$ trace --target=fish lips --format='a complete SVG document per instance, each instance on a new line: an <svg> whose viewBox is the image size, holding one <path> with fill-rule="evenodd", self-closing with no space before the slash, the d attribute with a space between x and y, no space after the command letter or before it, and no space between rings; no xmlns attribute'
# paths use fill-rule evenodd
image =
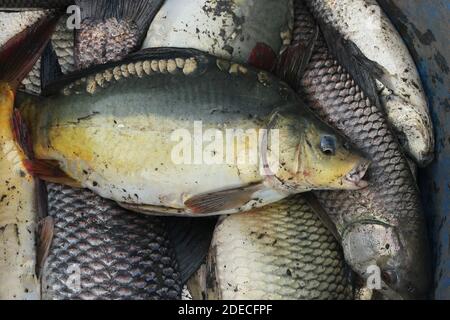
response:
<svg viewBox="0 0 450 320"><path fill-rule="evenodd" d="M342 185L346 187L346 189L351 190L357 190L362 189L368 186L368 182L364 180L363 179L371 163L371 161L367 160L362 160L348 173L342 178Z"/></svg>

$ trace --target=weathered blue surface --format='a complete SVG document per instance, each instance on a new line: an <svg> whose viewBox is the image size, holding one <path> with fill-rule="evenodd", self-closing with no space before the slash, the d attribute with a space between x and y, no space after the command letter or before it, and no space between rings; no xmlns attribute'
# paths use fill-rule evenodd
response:
<svg viewBox="0 0 450 320"><path fill-rule="evenodd" d="M379 0L380 4L390 17L405 40L417 64L429 100L436 136L436 158L431 166L421 171L419 179L425 208L429 218L434 247L435 259L435 291L434 298L439 299L450 299L450 159L450 56L450 41L449 37L450 23L450 0Z"/></svg>

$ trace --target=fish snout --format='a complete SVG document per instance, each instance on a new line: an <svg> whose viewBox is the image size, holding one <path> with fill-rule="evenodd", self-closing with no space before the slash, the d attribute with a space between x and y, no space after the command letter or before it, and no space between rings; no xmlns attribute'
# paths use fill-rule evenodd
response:
<svg viewBox="0 0 450 320"><path fill-rule="evenodd" d="M371 161L365 159L361 161L343 178L344 182L348 185L354 189L360 189L364 188L368 186L368 182L364 180L363 179L371 163Z"/></svg>

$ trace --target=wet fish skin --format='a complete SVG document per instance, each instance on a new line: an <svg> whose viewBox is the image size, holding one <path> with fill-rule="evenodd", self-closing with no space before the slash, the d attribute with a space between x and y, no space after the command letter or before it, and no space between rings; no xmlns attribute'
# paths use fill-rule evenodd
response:
<svg viewBox="0 0 450 320"><path fill-rule="evenodd" d="M333 236L318 218L302 195L295 195L274 204L248 212L221 218L215 230L206 266L205 295L207 299L228 299L235 300L248 299L252 300L295 299L343 300L352 298L352 287L346 274L344 259L340 246Z"/></svg>
<svg viewBox="0 0 450 320"><path fill-rule="evenodd" d="M239 1L225 1L191 0L188 7L183 0L166 0L150 26L142 48L159 47L168 47L191 48L197 49L225 59L229 59L239 63L247 63L256 49L258 52L258 44L263 45L260 49L266 52L271 50L274 59L284 45L289 44L293 17L292 0L271 1L265 0L251 1L247 0Z"/></svg>
<svg viewBox="0 0 450 320"><path fill-rule="evenodd" d="M214 214L248 210L252 206L278 200L289 194L316 188L361 188L360 176L367 168L368 162L346 144L344 140L302 107L299 98L284 84L267 73L225 61L194 51L180 58L184 50L163 49L161 58L152 59L147 56L158 53L152 49L139 55L136 61L102 67L102 71L68 85L63 92L52 97L38 107L23 108L22 113L33 128L34 148L38 158L59 160L62 168L73 178L102 196L116 200L127 208L155 212L167 212L167 208L172 209L171 214L196 214L184 204L191 197L229 188L245 187L267 182L256 194L260 194L261 201L249 199L225 210L202 211L201 214ZM205 166L174 162L171 156L175 144L170 136L174 130L181 128L191 129L195 121L203 121L203 128L221 128L258 129L273 125L273 129L280 129L280 165L285 168L275 173L275 180L265 181L258 164L246 163L237 169L225 163ZM335 155L324 155L319 143L325 135L336 143ZM150 141L159 148L142 149ZM174 173L179 179L166 179ZM175 68L168 72L171 62ZM348 177L358 176L354 182ZM144 210L145 204L153 207ZM304 149L298 154L299 145ZM181 60L180 68L175 62ZM160 116L166 121L158 121ZM74 103L80 107L73 108Z"/></svg>
<svg viewBox="0 0 450 320"><path fill-rule="evenodd" d="M166 233L164 221L156 217L149 217L128 212L113 202L99 197L87 189L76 189L54 184L49 184L49 211L55 225L53 242L42 272L42 298L55 300L66 299L137 299L180 299L182 288L175 255ZM73 275L80 271L80 279Z"/></svg>
<svg viewBox="0 0 450 320"><path fill-rule="evenodd" d="M390 288L398 294L394 298L422 298L426 296L430 285L430 272L429 247L425 221L419 197L419 192L402 151L383 114L365 95L347 72L333 57L319 34L309 63L304 73L296 79L299 90L309 106L324 120L343 134L367 155L373 162L367 173L369 184L367 188L358 191L314 192L320 202L336 225L343 239L344 252L348 263L363 277L367 274L367 268L372 265L379 265L385 281L384 288ZM314 20L301 1L296 1L296 18L292 45L305 45L317 29Z"/></svg>
<svg viewBox="0 0 450 320"><path fill-rule="evenodd" d="M335 29L342 37L351 41L359 48L364 56L378 64L379 74L374 75L378 81L378 87L381 92L380 97L389 120L399 137L401 144L418 165L423 167L429 164L434 158L434 133L425 92L415 63L400 35L379 5L376 0L306 0L305 2L315 17L323 24ZM353 75L350 66L344 64L348 71Z"/></svg>

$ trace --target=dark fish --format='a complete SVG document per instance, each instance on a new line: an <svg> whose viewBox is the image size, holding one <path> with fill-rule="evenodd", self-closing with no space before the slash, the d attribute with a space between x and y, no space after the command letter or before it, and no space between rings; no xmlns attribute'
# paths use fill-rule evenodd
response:
<svg viewBox="0 0 450 320"><path fill-rule="evenodd" d="M128 212L113 202L99 197L88 190L71 188L61 185L49 184L49 214L54 220L54 235L49 254L42 271L42 299L181 299L181 280L176 261L175 252L170 242L163 220L157 217L150 217Z"/></svg>
<svg viewBox="0 0 450 320"><path fill-rule="evenodd" d="M293 42L280 61L279 73L302 94L310 108L314 111L325 121L337 129L360 149L373 163L366 176L369 181L369 187L358 191L314 192L320 203L328 213L342 239L342 243L347 261L359 275L367 279L370 267L377 266L381 269L382 291L388 296L398 298L422 298L426 296L430 285L430 273L429 246L427 238L425 221L420 202L418 189L398 142L379 107L367 97L364 91L370 91L373 84L370 77L361 70L360 77L361 83L356 83L329 51L317 26L307 8L300 1L296 1Z"/></svg>

